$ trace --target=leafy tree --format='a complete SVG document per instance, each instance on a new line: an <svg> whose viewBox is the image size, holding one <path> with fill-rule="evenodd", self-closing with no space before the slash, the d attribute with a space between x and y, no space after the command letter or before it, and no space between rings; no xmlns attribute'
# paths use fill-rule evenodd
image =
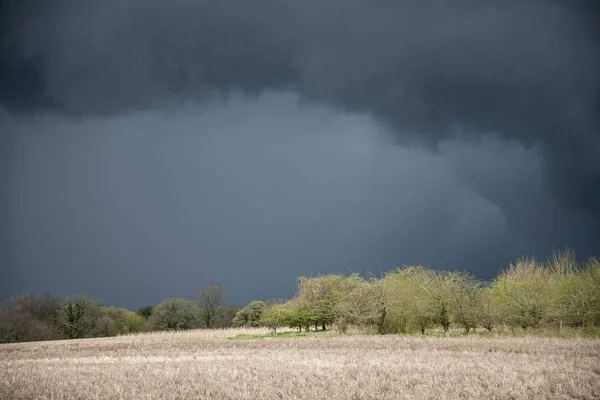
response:
<svg viewBox="0 0 600 400"><path fill-rule="evenodd" d="M297 326L291 319L291 315L289 307L286 307L286 304L276 303L271 305L267 308L261 313L261 325L269 328L275 335L277 332L277 328L284 326Z"/></svg>
<svg viewBox="0 0 600 400"><path fill-rule="evenodd" d="M479 325L491 332L494 327L502 323L502 319L499 307L490 291L486 288L481 291L477 308L477 321Z"/></svg>
<svg viewBox="0 0 600 400"><path fill-rule="evenodd" d="M200 307L203 321L208 329L213 328L214 320L219 309L225 302L222 287L218 284L214 284L207 286L202 290L198 299L198 303Z"/></svg>
<svg viewBox="0 0 600 400"><path fill-rule="evenodd" d="M320 324L325 331L327 325L331 325L336 319L335 309L338 303L363 281L356 274L349 276L329 274L315 277L302 277L298 279L298 290L296 306L303 310L305 315L310 315L309 321L316 325Z"/></svg>
<svg viewBox="0 0 600 400"><path fill-rule="evenodd" d="M176 298L171 298L163 301L154 308L152 315L148 321L149 329L156 330L182 330L198 328L202 327L202 314L198 305L192 301Z"/></svg>
<svg viewBox="0 0 600 400"><path fill-rule="evenodd" d="M57 320L59 325L68 338L74 339L94 336L97 321L101 315L102 303L91 299L84 295L77 295L67 298L61 305L57 316Z"/></svg>
<svg viewBox="0 0 600 400"><path fill-rule="evenodd" d="M384 326L387 311L385 297L385 291L383 286L380 282L375 281L371 282L362 282L336 304L334 311L337 316L338 327L344 332L348 324L352 325L366 327L376 327L378 333L384 333Z"/></svg>
<svg viewBox="0 0 600 400"><path fill-rule="evenodd" d="M560 321L574 327L591 326L600 323L600 259L594 258L590 258L583 269L578 269L574 272L559 275L554 272L554 277L556 289L560 294L558 314Z"/></svg>
<svg viewBox="0 0 600 400"><path fill-rule="evenodd" d="M306 332L310 331L310 327L318 322L317 316L311 304L299 297L296 297L286 303L285 306L287 313L287 322L289 327L296 328L301 332L304 327Z"/></svg>
<svg viewBox="0 0 600 400"><path fill-rule="evenodd" d="M142 316L134 312L121 308L112 307L108 308L104 308L102 311L103 316L106 316L114 321L114 328L116 332L115 334L121 334L141 332L145 329L146 321Z"/></svg>
<svg viewBox="0 0 600 400"><path fill-rule="evenodd" d="M239 326L250 327L256 327L260 326L261 322L261 318L262 314L267 308L266 304L262 301L253 301L237 312L233 320L235 324Z"/></svg>
<svg viewBox="0 0 600 400"><path fill-rule="evenodd" d="M147 320L150 318L153 312L153 310L154 306L150 305L146 305L138 310L137 313L138 314Z"/></svg>
<svg viewBox="0 0 600 400"><path fill-rule="evenodd" d="M434 323L436 315L425 287L427 281L431 276L431 272L420 266L406 267L387 273L381 281L385 292L386 314L383 329L384 333L402 333L417 330L424 334Z"/></svg>
<svg viewBox="0 0 600 400"><path fill-rule="evenodd" d="M511 327L519 326L523 328L532 327L538 327L543 320L552 312L554 296L552 288L551 275L548 269L531 258L523 258L512 264L498 277L492 283L490 291L495 303L499 305L504 319Z"/></svg>
<svg viewBox="0 0 600 400"><path fill-rule="evenodd" d="M468 334L471 329L475 329L479 321L482 290L482 284L471 275L464 273L453 273L455 281L454 293L450 293L452 297L451 310L453 321L463 327Z"/></svg>

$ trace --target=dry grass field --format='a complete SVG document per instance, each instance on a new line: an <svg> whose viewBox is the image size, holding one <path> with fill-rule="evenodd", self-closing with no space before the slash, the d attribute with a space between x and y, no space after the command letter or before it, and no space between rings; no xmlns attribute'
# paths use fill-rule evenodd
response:
<svg viewBox="0 0 600 400"><path fill-rule="evenodd" d="M588 339L525 338L449 338L382 336L347 336L235 340L229 339L243 330L147 334L110 338L0 345L0 399L333 399L452 399L456 398L515 399L527 398L600 399L600 341Z"/></svg>

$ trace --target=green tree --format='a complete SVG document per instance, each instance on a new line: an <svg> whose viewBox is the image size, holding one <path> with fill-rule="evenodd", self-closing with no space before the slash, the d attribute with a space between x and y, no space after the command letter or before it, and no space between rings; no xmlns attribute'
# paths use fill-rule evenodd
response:
<svg viewBox="0 0 600 400"><path fill-rule="evenodd" d="M291 315L289 307L286 307L286 304L272 304L265 309L261 314L261 318L260 322L262 326L269 328L273 334L276 334L279 327L288 326L297 326L291 318Z"/></svg>
<svg viewBox="0 0 600 400"><path fill-rule="evenodd" d="M493 328L503 323L500 309L493 296L488 288L482 290L477 309L477 320L479 325L491 332Z"/></svg>
<svg viewBox="0 0 600 400"><path fill-rule="evenodd" d="M109 307L102 310L103 316L107 316L114 321L114 327L116 331L116 334L123 334L140 332L145 329L146 321L141 315L123 308Z"/></svg>
<svg viewBox="0 0 600 400"><path fill-rule="evenodd" d="M428 293L425 288L427 283L431 276L431 271L428 270L421 266L411 266L395 270L387 273L381 280L385 292L386 316L383 329L384 333L403 333L417 330L424 334L426 330L433 326L436 315Z"/></svg>
<svg viewBox="0 0 600 400"><path fill-rule="evenodd" d="M554 276L556 290L560 293L559 308L557 314L562 322L574 327L593 326L600 323L600 260L596 258L589 259L584 267L571 273Z"/></svg>
<svg viewBox="0 0 600 400"><path fill-rule="evenodd" d="M316 325L320 324L324 331L327 325L331 325L336 319L336 306L341 301L355 288L362 282L359 276L355 274L349 276L331 274L314 277L302 277L298 279L298 290L296 306L307 316L310 315L310 322Z"/></svg>
<svg viewBox="0 0 600 400"><path fill-rule="evenodd" d="M552 312L554 298L550 271L532 258L522 258L513 263L498 277L492 283L490 291L495 303L499 305L503 320L511 326L519 326L523 328L532 327L538 327L543 320Z"/></svg>
<svg viewBox="0 0 600 400"><path fill-rule="evenodd" d="M154 306L150 305L146 305L138 310L137 313L141 316L147 320L151 317L153 310Z"/></svg>
<svg viewBox="0 0 600 400"><path fill-rule="evenodd" d="M364 327L375 327L378 333L384 333L384 327L387 310L386 306L385 291L383 285L376 280L371 282L362 282L343 298L337 304L334 311L337 317L337 323L340 330L344 331L348 325L352 325Z"/></svg>
<svg viewBox="0 0 600 400"><path fill-rule="evenodd" d="M266 304L262 301L253 301L245 307L238 311L235 315L234 320L235 324L239 326L250 327L256 327L260 326L261 322L261 318L262 314L267 308Z"/></svg>
<svg viewBox="0 0 600 400"><path fill-rule="evenodd" d="M451 309L452 317L453 321L463 327L466 333L468 333L477 326L480 317L482 296L482 283L469 274L463 273L454 273L456 285L455 292L451 294L452 298Z"/></svg>
<svg viewBox="0 0 600 400"><path fill-rule="evenodd" d="M153 330L182 330L193 329L202 327L202 314L198 305L193 301L177 298L173 298L165 300L156 306L148 322L149 328Z"/></svg>
<svg viewBox="0 0 600 400"><path fill-rule="evenodd" d="M100 318L102 305L99 301L93 300L84 295L78 295L67 298L61 305L57 317L57 321L59 325L68 338L74 339L94 336L97 320Z"/></svg>

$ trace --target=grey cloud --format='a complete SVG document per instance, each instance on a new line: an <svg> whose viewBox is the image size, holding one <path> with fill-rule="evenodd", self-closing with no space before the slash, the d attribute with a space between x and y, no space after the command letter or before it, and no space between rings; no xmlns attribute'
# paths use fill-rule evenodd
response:
<svg viewBox="0 0 600 400"><path fill-rule="evenodd" d="M17 120L12 130L19 133L13 147L13 181L8 207L11 240L6 295L27 291L50 290L60 296L82 291L110 303L135 307L170 296L194 297L201 286L214 281L222 282L233 302L243 303L252 299L291 295L295 276L328 272L359 271L376 273L406 264L422 263L437 268L468 269L484 278L492 277L503 261L518 255L503 211L456 179L452 166L455 156L463 160L473 153L457 145L437 155L389 144L385 134L373 119L365 115L350 115L303 104L294 95L269 92L252 101L236 95L225 102L211 102L201 107L191 104L177 110L138 113L132 116L79 120L53 114ZM524 155L510 149L503 154L521 164Z"/></svg>
<svg viewBox="0 0 600 400"><path fill-rule="evenodd" d="M385 270L392 261L453 267L464 264L488 272L519 253L538 254L567 244L584 255L597 254L600 237L600 109L598 1L487 0L255 1L67 0L57 2L0 0L0 104L8 111L1 115L8 127L0 133L0 175L2 212L9 223L0 228L0 252L7 265L42 265L45 259L72 265L73 282L85 281L75 266L91 255L96 265L137 263L125 272L160 274L142 265L207 265L207 278L217 279L221 264L252 264L288 280L289 271L315 272L320 264ZM272 94L271 89L298 94L301 106L290 105L289 95ZM157 255L143 250L162 243L168 250ZM242 281L256 279L248 270L236 270ZM381 131L377 139L366 139L357 132ZM64 256L72 246L83 249L66 262ZM73 242L51 233L58 225ZM281 232L267 237L252 235L255 231ZM24 251L39 242L39 255ZM134 237L133 248L121 247ZM88 226L101 231L86 234ZM229 244L240 250L232 256ZM32 228L39 219L41 230Z"/></svg>
<svg viewBox="0 0 600 400"><path fill-rule="evenodd" d="M597 220L600 202L599 79L597 2L517 1L325 1L175 1L110 1L4 2L6 24L2 55L4 78L3 102L12 108L41 107L79 114L116 114L177 103L184 99L212 99L216 94L241 89L253 94L269 88L293 90L310 100L356 112L368 112L390 125L401 139L435 144L458 130L476 135L493 133L529 145L538 144L544 156L545 180L555 199L569 208L581 209Z"/></svg>

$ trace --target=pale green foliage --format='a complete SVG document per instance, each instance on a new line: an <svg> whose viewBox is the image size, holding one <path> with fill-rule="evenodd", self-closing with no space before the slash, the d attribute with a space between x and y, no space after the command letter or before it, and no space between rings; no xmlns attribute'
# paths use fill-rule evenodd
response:
<svg viewBox="0 0 600 400"><path fill-rule="evenodd" d="M482 300L483 292L481 282L469 275L464 273L452 273L453 277L454 288L449 294L451 299L450 306L450 310L452 321L464 328L466 333L475 328L480 323Z"/></svg>
<svg viewBox="0 0 600 400"><path fill-rule="evenodd" d="M587 261L586 267L576 273L570 274L563 278L562 285L560 286L561 292L559 315L562 321L572 326L590 326L600 323L600 260L593 258Z"/></svg>
<svg viewBox="0 0 600 400"><path fill-rule="evenodd" d="M532 258L523 258L512 264L497 278L492 283L490 292L500 307L505 322L512 326L519 326L523 328L532 327L538 327L542 321L552 313L555 299L552 290L551 272Z"/></svg>
<svg viewBox="0 0 600 400"><path fill-rule="evenodd" d="M287 311L287 321L289 327L297 327L301 332L303 328L307 331L309 331L311 325L318 323L318 318L314 309L310 303L299 297L296 297L284 305Z"/></svg>
<svg viewBox="0 0 600 400"><path fill-rule="evenodd" d="M122 308L110 307L102 310L103 317L111 319L114 323L112 324L105 320L100 326L106 329L112 328L115 332L113 335L105 334L101 336L111 336L119 334L134 333L143 331L145 328L146 321L144 317L134 312Z"/></svg>
<svg viewBox="0 0 600 400"><path fill-rule="evenodd" d="M292 326L294 325L291 319L291 314L289 306L285 304L273 304L261 312L261 317L260 321L261 325L270 329L273 333L277 333L277 328L285 326Z"/></svg>
<svg viewBox="0 0 600 400"><path fill-rule="evenodd" d="M337 325L343 332L349 324L351 325L367 327L375 327L378 333L383 333L386 314L385 291L383 285L377 281L371 282L361 282L355 288L339 301L334 309L334 313L337 317Z"/></svg>
<svg viewBox="0 0 600 400"><path fill-rule="evenodd" d="M443 330L447 332L450 326L452 313L452 308L458 305L459 302L461 306L467 307L464 300L463 291L461 284L464 279L460 274L450 272L427 270L420 283L425 294L425 296L431 310L431 314L435 323L442 326Z"/></svg>
<svg viewBox="0 0 600 400"><path fill-rule="evenodd" d="M357 274L347 276L330 274L313 277L301 277L298 281L298 292L294 304L295 309L299 314L301 321L301 325L305 327L314 324L319 324L324 328L334 322L336 318L335 310L338 303L362 282Z"/></svg>
<svg viewBox="0 0 600 400"><path fill-rule="evenodd" d="M435 316L435 312L432 307L428 294L425 288L427 280L431 276L430 272L421 266L412 266L403 268L386 274L381 281L385 293L386 315L383 330L387 333L402 333L414 330L418 330L423 333L434 324Z"/></svg>
<svg viewBox="0 0 600 400"><path fill-rule="evenodd" d="M192 329L202 327L202 314L198 305L191 301L183 299L173 298L165 300L155 307L151 316L148 322L150 328L154 330L179 330Z"/></svg>
<svg viewBox="0 0 600 400"><path fill-rule="evenodd" d="M237 326L252 327L256 327L260 326L262 313L268 308L263 301L253 301L243 308L236 313L233 321Z"/></svg>
<svg viewBox="0 0 600 400"><path fill-rule="evenodd" d="M493 328L503 323L500 307L497 303L495 298L488 288L482 290L478 299L477 316L477 324L491 332Z"/></svg>

